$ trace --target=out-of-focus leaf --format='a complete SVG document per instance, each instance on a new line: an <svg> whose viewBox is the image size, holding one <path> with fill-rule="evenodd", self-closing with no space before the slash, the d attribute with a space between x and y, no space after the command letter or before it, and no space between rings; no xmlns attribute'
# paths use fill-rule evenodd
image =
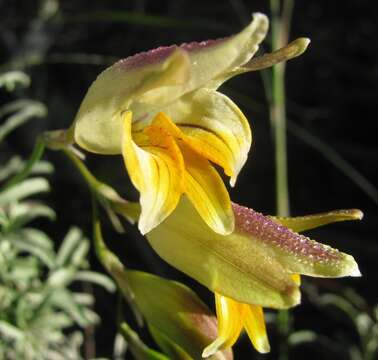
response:
<svg viewBox="0 0 378 360"><path fill-rule="evenodd" d="M60 268L52 273L49 277L47 281L47 284L52 287L56 288L65 286L72 282L76 272L75 268L71 267L67 267L65 268Z"/></svg>
<svg viewBox="0 0 378 360"><path fill-rule="evenodd" d="M34 165L39 161L43 154L45 147L44 139L40 138L36 140L32 153L29 159L25 163L22 169L14 176L5 183L0 190L0 191L4 191L19 183L23 180L29 175L32 170Z"/></svg>
<svg viewBox="0 0 378 360"><path fill-rule="evenodd" d="M14 246L20 251L26 252L36 257L49 268L52 268L54 265L54 253L50 249L46 249L42 247L36 246L35 244L28 242L28 240L24 238L20 237L16 235L10 235L9 238L13 246Z"/></svg>
<svg viewBox="0 0 378 360"><path fill-rule="evenodd" d="M288 342L290 346L297 346L302 344L305 343L313 342L317 340L318 336L314 331L308 330L302 330L291 333L288 338Z"/></svg>
<svg viewBox="0 0 378 360"><path fill-rule="evenodd" d="M53 243L51 239L47 236L47 234L40 230L32 228L24 228L20 230L16 233L22 238L33 246L41 248L47 250L53 250Z"/></svg>
<svg viewBox="0 0 378 360"><path fill-rule="evenodd" d="M54 211L49 207L36 202L25 202L21 203L14 203L10 208L9 214L10 216L10 224L7 226L16 230L22 227L33 220L39 217L44 217L50 220L55 220L56 215ZM8 227L7 231L11 230Z"/></svg>
<svg viewBox="0 0 378 360"><path fill-rule="evenodd" d="M27 179L16 185L0 193L0 205L5 205L9 203L18 201L35 194L49 191L49 184L46 179L39 177L37 178Z"/></svg>
<svg viewBox="0 0 378 360"><path fill-rule="evenodd" d="M80 230L78 228L74 227L68 231L68 232L63 241L62 245L61 245L56 257L56 263L57 267L60 267L65 265L70 262L69 261L69 260L72 255L72 254L78 246L82 238L82 234Z"/></svg>
<svg viewBox="0 0 378 360"><path fill-rule="evenodd" d="M16 327L9 323L5 321L0 321L0 332L2 335L3 336L9 338L9 339L18 340L22 339L24 335L22 331Z"/></svg>
<svg viewBox="0 0 378 360"><path fill-rule="evenodd" d="M332 305L336 307L344 312L354 321L354 320L358 315L358 311L352 304L342 297L334 294L329 293L321 296L319 300L320 304L324 306L325 305Z"/></svg>
<svg viewBox="0 0 378 360"><path fill-rule="evenodd" d="M116 287L113 281L108 277L102 274L90 271L80 271L75 275L74 280L84 281L94 283L103 287L110 292L114 292L116 289Z"/></svg>
<svg viewBox="0 0 378 360"><path fill-rule="evenodd" d="M41 103L36 101L30 100L18 100L0 108L0 117L11 112L16 111L13 115L9 116L5 122L0 127L0 142L11 132L15 129L34 117L45 117L47 113L46 107Z"/></svg>
<svg viewBox="0 0 378 360"><path fill-rule="evenodd" d="M88 325L93 322L88 318L88 312L86 312L84 307L78 304L75 301L71 293L64 289L59 289L61 290L54 291L52 295L51 301L54 305L68 314L81 326L84 327Z"/></svg>
<svg viewBox="0 0 378 360"><path fill-rule="evenodd" d="M21 171L24 167L26 163L18 156L13 156L7 163L0 168L0 181L4 180L10 176L15 174ZM33 165L31 169L30 174L51 174L54 169L53 165L46 161L39 161Z"/></svg>
<svg viewBox="0 0 378 360"><path fill-rule="evenodd" d="M78 246L72 255L70 262L73 266L78 267L81 265L82 265L89 250L89 242L88 240L83 238Z"/></svg>
<svg viewBox="0 0 378 360"><path fill-rule="evenodd" d="M30 77L26 74L24 72L15 70L16 71L10 71L0 75L0 88L5 87L7 91L11 91L10 92L14 90L18 84L24 87L28 87L30 84Z"/></svg>

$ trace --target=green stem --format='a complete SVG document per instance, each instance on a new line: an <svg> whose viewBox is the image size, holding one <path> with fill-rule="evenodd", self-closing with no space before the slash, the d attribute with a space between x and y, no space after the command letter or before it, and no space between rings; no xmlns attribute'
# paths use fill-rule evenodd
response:
<svg viewBox="0 0 378 360"><path fill-rule="evenodd" d="M288 176L287 145L286 112L285 73L285 66L283 62L274 66L272 70L271 89L270 104L270 119L273 132L275 150L276 188L276 202L277 214L280 216L288 216L290 211L289 202ZM284 0L283 5L282 16L281 17L280 0L270 0L270 4L272 17L272 52L287 44L292 10L293 10L293 0ZM285 360L289 359L289 350L287 338L291 330L291 317L289 311L285 310L278 312L277 319L277 327L281 337L279 355L279 360Z"/></svg>
<svg viewBox="0 0 378 360"><path fill-rule="evenodd" d="M40 137L36 142L33 150L31 155L29 159L25 164L24 168L16 175L9 180L9 181L5 183L1 189L1 191L4 191L18 183L26 178L30 173L30 172L35 164L36 163L40 160L43 154L45 149L45 145L44 141L42 137Z"/></svg>
<svg viewBox="0 0 378 360"><path fill-rule="evenodd" d="M286 117L284 76L286 72L283 63L274 66L272 70L272 90L270 108L270 116L274 139L275 151L276 185L276 200L277 214L280 216L289 216L289 197L288 182L287 159ZM281 33L284 29L283 22L280 18L280 4L279 0L270 0L272 16L272 52L282 46L283 37Z"/></svg>

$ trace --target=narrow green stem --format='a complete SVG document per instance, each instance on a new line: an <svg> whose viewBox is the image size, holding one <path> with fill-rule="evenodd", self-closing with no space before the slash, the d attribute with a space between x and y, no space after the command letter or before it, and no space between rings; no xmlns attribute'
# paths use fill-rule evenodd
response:
<svg viewBox="0 0 378 360"><path fill-rule="evenodd" d="M272 70L272 90L270 108L270 116L273 133L275 149L276 186L276 200L277 214L281 216L289 216L289 199L288 182L287 159L286 119L285 94L285 86L284 81L285 69L283 64L276 64ZM284 31L283 23L280 17L280 0L270 0L272 16L272 51L276 50L283 45L282 40L283 36L279 34Z"/></svg>
<svg viewBox="0 0 378 360"><path fill-rule="evenodd" d="M95 191L102 185L90 172L83 163L70 149L66 148L62 149L62 150L65 154L73 163L82 175L88 184L90 188L94 190Z"/></svg>
<svg viewBox="0 0 378 360"><path fill-rule="evenodd" d="M281 63L274 66L272 70L271 88L270 101L270 117L273 133L275 150L276 188L276 208L278 216L288 216L290 211L289 202L288 175L287 146L286 112L285 75L285 65ZM284 0L282 14L280 10L280 0L270 0L270 4L272 17L272 52L287 44L291 17L293 6L293 0ZM291 317L289 311L285 310L278 312L277 319L277 327L281 337L279 355L279 360L289 360L289 351L287 339L291 329Z"/></svg>
<svg viewBox="0 0 378 360"><path fill-rule="evenodd" d="M11 187L23 180L29 175L33 167L41 158L43 154L45 149L45 145L44 141L42 137L41 137L37 139L37 140L31 155L29 159L25 164L24 168L17 174L4 184L0 191L2 191L6 190Z"/></svg>

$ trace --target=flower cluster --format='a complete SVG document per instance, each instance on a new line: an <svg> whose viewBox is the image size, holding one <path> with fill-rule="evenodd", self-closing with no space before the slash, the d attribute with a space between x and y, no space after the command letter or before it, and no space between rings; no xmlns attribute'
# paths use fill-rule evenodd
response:
<svg viewBox="0 0 378 360"><path fill-rule="evenodd" d="M130 179L140 194L140 213L129 215L138 221L139 227L157 253L169 263L208 287L215 295L218 329L217 338L204 349L203 356L208 357L234 344L244 327L255 348L261 352L269 351L263 312L264 307L284 310L300 303L300 274L321 277L360 276L358 266L352 257L301 235L298 232L336 221L359 219L363 216L359 210L344 210L296 218L278 218L266 216L245 207L232 203L225 184L215 166L223 170L233 187L239 173L246 161L252 140L249 122L235 103L217 90L225 81L239 74L262 69L302 54L310 41L302 37L274 52L253 58L268 30L268 19L262 14L256 13L249 25L238 34L221 39L162 47L121 60L103 72L90 87L68 132L68 137L85 150L101 154L122 154Z"/></svg>

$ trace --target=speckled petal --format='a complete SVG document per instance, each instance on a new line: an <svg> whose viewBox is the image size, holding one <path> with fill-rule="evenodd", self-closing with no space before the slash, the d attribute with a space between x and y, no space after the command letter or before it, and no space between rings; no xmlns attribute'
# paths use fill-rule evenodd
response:
<svg viewBox="0 0 378 360"><path fill-rule="evenodd" d="M147 234L147 238L154 249L161 257L173 266L192 277L213 291L233 299L239 302L274 308L288 308L300 303L300 293L297 285L292 279L283 266L270 254L270 249L261 242L243 234L235 233L225 236L216 233L210 229L197 213L187 198L183 196L177 208L163 223Z"/></svg>
<svg viewBox="0 0 378 360"><path fill-rule="evenodd" d="M245 236L249 236L253 241L258 241L266 247L271 255L288 271L295 274L301 274L319 277L361 276L358 267L353 257L330 247L319 243L295 232L277 223L271 219L251 209L235 204L233 204L235 216L235 231Z"/></svg>

